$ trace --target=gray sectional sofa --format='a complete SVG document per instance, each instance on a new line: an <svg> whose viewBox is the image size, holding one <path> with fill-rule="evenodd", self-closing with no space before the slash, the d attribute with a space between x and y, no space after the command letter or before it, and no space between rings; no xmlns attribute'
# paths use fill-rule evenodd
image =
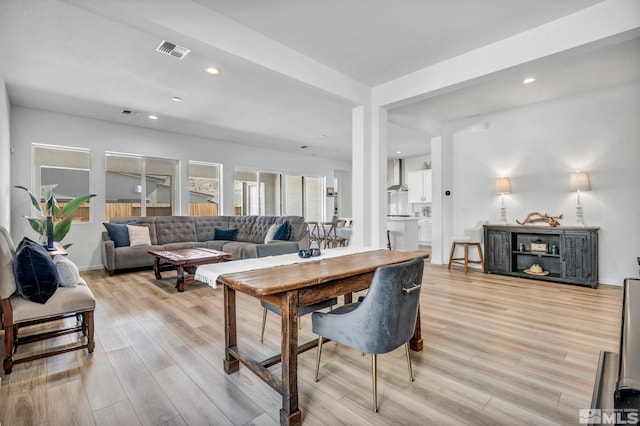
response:
<svg viewBox="0 0 640 426"><path fill-rule="evenodd" d="M133 222L138 226L147 226L149 230L151 245L116 247L105 230L102 234L102 259L105 269L111 274L119 270L152 266L154 258L147 251L155 250L205 247L231 253L233 256L232 260L257 257L256 246L262 246L261 254L273 250L275 254L284 252L296 252L302 249L309 249L310 242L308 230L303 217L297 216L159 216L155 217L119 217L110 219L110 223L129 224ZM273 223L282 224L285 220L289 222L291 229L289 241L274 241L264 244L265 236ZM214 240L215 228L223 230L238 229L236 241Z"/></svg>

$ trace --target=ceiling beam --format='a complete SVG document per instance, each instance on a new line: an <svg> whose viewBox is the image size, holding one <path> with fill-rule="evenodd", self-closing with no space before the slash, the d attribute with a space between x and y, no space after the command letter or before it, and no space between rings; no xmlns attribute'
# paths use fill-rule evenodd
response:
<svg viewBox="0 0 640 426"><path fill-rule="evenodd" d="M373 88L373 105L387 107L397 106L410 101L423 99L472 82L488 78L491 74L546 57L608 39L612 42L617 39L623 39L640 28L640 3L636 0L609 0L532 29L406 75Z"/></svg>
<svg viewBox="0 0 640 426"><path fill-rule="evenodd" d="M182 0L178 2L171 0L111 0L107 2L94 0L62 0L68 3L115 20L120 20L126 16L130 25L137 25L130 17L135 17L139 24L146 27L150 23L194 39L314 87L357 105L370 101L371 88L360 82L224 16L196 2L189 0Z"/></svg>

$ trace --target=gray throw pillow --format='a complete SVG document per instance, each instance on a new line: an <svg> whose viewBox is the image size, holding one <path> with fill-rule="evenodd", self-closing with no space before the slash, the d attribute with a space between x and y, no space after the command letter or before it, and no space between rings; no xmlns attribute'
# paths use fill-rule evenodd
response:
<svg viewBox="0 0 640 426"><path fill-rule="evenodd" d="M80 281L80 276L79 271L76 265L70 260L65 256L60 255L56 255L54 259L55 264L58 272L59 282L59 287L76 287Z"/></svg>
<svg viewBox="0 0 640 426"><path fill-rule="evenodd" d="M149 228L145 226L141 226L127 225L128 233L131 247L138 246L147 246L151 245L150 235Z"/></svg>
<svg viewBox="0 0 640 426"><path fill-rule="evenodd" d="M273 238L279 226L279 225L275 223L273 224L272 224L267 233L265 237L264 243L267 244L275 239Z"/></svg>

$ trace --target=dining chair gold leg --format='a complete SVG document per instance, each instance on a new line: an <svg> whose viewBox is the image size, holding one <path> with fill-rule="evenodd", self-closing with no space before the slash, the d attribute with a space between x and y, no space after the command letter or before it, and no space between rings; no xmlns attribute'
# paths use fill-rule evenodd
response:
<svg viewBox="0 0 640 426"><path fill-rule="evenodd" d="M409 346L409 342L406 342L405 344L405 348L407 360L408 368L410 377L410 381L413 382L414 381L414 377L412 371L412 366L410 353Z"/></svg>
<svg viewBox="0 0 640 426"><path fill-rule="evenodd" d="M376 354L372 354L372 371L373 393L373 410L374 412L378 412L377 398L377 356Z"/></svg>
<svg viewBox="0 0 640 426"><path fill-rule="evenodd" d="M318 346L316 362L315 377L314 382L318 382L319 367L322 349L323 343L324 338L320 335L318 341Z"/></svg>
<svg viewBox="0 0 640 426"><path fill-rule="evenodd" d="M263 343L264 338L265 326L266 322L267 310L265 307L263 310L263 315L261 331L261 335L260 342Z"/></svg>

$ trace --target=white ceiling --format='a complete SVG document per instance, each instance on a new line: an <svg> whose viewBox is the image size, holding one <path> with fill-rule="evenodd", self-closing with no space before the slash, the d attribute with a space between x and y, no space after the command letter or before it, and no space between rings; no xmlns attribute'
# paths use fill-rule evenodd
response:
<svg viewBox="0 0 640 426"><path fill-rule="evenodd" d="M197 0L202 4L234 20L323 63L370 86L374 86L414 71L527 30L602 1L598 0L510 0L454 1L432 0L326 0L322 1L280 0L247 0L239 1L217 0Z"/></svg>
<svg viewBox="0 0 640 426"><path fill-rule="evenodd" d="M549 57L512 69L491 77L486 81L439 96L392 109L389 113L389 120L398 125L431 135L438 135L441 124L465 118L474 118L479 123L483 121L485 115L498 111L553 99L568 95L610 87L640 80L640 38L632 38L612 45L596 46L577 52L569 52L557 57ZM523 80L528 77L535 77L536 81L531 84L523 84Z"/></svg>
<svg viewBox="0 0 640 426"><path fill-rule="evenodd" d="M289 76L303 73L309 64L335 79L366 88L562 17L600 2L596 0L482 0L461 0L446 2L439 0L327 0L319 3L303 0L181 0L0 0L0 75L4 76L12 104L49 110L209 138L347 160L351 154L351 109L356 103ZM621 45L567 54L499 74L482 83L389 111L389 155L400 149L404 156L428 153L428 140L443 122L638 79L640 43L636 38ZM163 38L193 50L181 61L153 51ZM533 72L540 78L535 85L524 87L520 82L523 75ZM213 77L202 72L207 65L218 65L223 74ZM137 111L138 115L122 116L122 109ZM170 100L172 95L184 98L179 104ZM160 117L154 122L147 118L152 112ZM255 53L257 42L263 51Z"/></svg>

